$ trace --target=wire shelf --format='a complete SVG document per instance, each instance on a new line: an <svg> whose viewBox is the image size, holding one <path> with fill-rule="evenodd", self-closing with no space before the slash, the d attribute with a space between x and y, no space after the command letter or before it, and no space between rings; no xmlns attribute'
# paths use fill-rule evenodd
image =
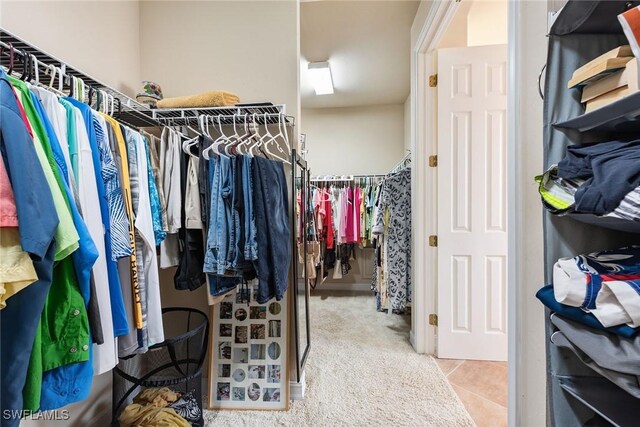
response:
<svg viewBox="0 0 640 427"><path fill-rule="evenodd" d="M198 117L203 115L210 116L213 122L217 124L219 121L222 125L239 124L243 124L245 120L255 121L260 124L278 124L281 115L286 113L286 106L282 104L275 104L239 104L234 106L220 107L194 108L164 109L150 109L151 117L155 120L167 125L171 125L182 126L197 123ZM285 116L287 126L293 126L295 120L290 116Z"/></svg>
<svg viewBox="0 0 640 427"><path fill-rule="evenodd" d="M62 73L62 84L55 84L53 88L63 91L70 89L71 80L67 78L72 76L82 80L86 86L102 90L120 101L121 108L114 113L114 118L133 127L153 127L161 125L152 117L149 107L136 101L119 91L103 83L60 60L5 30L0 27L0 42L3 48L1 58L3 67L8 68L10 51L9 46L14 47L14 71L24 72L22 60L25 54L35 56L38 63L38 69L41 79L46 80L51 78L43 74L48 71L50 66L56 66Z"/></svg>

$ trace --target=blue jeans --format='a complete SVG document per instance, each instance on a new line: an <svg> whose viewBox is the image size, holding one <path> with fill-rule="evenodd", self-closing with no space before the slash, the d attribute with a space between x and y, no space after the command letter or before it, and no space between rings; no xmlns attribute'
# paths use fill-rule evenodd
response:
<svg viewBox="0 0 640 427"><path fill-rule="evenodd" d="M228 263L229 237L230 231L232 227L231 201L232 195L232 179L231 160L225 156L221 156L215 160L211 166L213 170L213 178L211 186L211 205L208 234L207 239L207 249L205 257L204 272L222 275L232 266Z"/></svg>
<svg viewBox="0 0 640 427"><path fill-rule="evenodd" d="M256 236L257 232L253 206L253 192L252 169L252 158L248 156L244 156L243 159L243 193L244 199L245 221L244 225L245 231L245 239L244 256L247 261L255 261L258 257Z"/></svg>
<svg viewBox="0 0 640 427"><path fill-rule="evenodd" d="M254 157L252 163L254 213L256 229L261 231L256 234L258 258L254 263L259 281L257 300L259 304L264 304L274 297L279 301L283 298L287 288L291 253L291 233L289 219L289 210L288 189L283 164L279 162L270 160L260 157Z"/></svg>

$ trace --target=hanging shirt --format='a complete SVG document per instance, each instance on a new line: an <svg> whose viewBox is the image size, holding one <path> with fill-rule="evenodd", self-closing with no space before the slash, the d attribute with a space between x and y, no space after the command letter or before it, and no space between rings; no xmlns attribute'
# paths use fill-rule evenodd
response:
<svg viewBox="0 0 640 427"><path fill-rule="evenodd" d="M161 302L158 263L156 255L156 244L154 232L149 191L149 182L147 156L144 139L138 132L133 132L135 141L138 171L138 181L139 187L136 226L143 244L141 248L144 268L142 272L145 278L147 303L147 316L148 340L146 345L150 346L164 341L164 331L162 319L162 306Z"/></svg>
<svg viewBox="0 0 640 427"><path fill-rule="evenodd" d="M120 174L125 207L129 221L130 245L132 249L132 254L129 258L129 262L126 262L128 269L121 268L121 263L119 263L119 268L121 284L123 290L123 294L128 291L131 296L132 318L132 322L136 329L142 328L143 321L138 280L137 255L136 246L133 206L131 198L131 189L126 143L121 129L119 123L109 116L104 114L100 115L109 123L114 136L118 157L120 161ZM119 339L120 354L122 355L122 343Z"/></svg>
<svg viewBox="0 0 640 427"><path fill-rule="evenodd" d="M49 170L53 179L50 183L52 193L59 192L62 204L59 218L67 215L71 220L71 229L77 237L72 258L64 257L54 268L52 286L47 298L41 319L40 336L35 338L24 394L24 409L37 410L41 405L41 392L53 390L57 393L65 393L76 386L76 381L85 388L90 387L92 371L80 377L55 378L52 385L44 385L47 379L55 375L51 370L78 362L86 362L89 358L88 346L90 342L89 325L86 308L90 295L90 270L97 256L97 252L67 187L58 166L65 162L62 158L54 158L54 148L58 142L39 100L33 96L24 82L10 78L18 93L33 132L36 151L40 153L40 160L44 171ZM55 150L59 153L59 146Z"/></svg>
<svg viewBox="0 0 640 427"><path fill-rule="evenodd" d="M147 173L148 187L151 205L151 209L153 218L153 226L156 245L160 245L162 241L166 238L166 231L165 233L162 217L162 209L163 209L152 166L149 144L150 139L143 135L144 143L144 148L147 164ZM200 214L198 211L198 217Z"/></svg>
<svg viewBox="0 0 640 427"><path fill-rule="evenodd" d="M181 150L178 137L176 133L167 128L164 128L161 136L160 149L160 169L167 206L168 235L161 245L161 255L160 268L167 268L179 265L180 260L180 251L177 233L181 225L182 219L182 197L180 185L180 154Z"/></svg>
<svg viewBox="0 0 640 427"><path fill-rule="evenodd" d="M113 287L119 289L120 285L116 271L110 274L107 265L108 259L115 268L110 253L107 257L105 238L110 237L108 232L109 228L108 210L105 203L103 183L92 113L89 107L74 99L67 99L74 107L76 134L78 138L78 166L79 178L78 185L80 205L91 235L98 249L99 257L93 268L94 281L96 290L96 298L100 307L100 317L103 331L104 345L94 345L94 355L93 364L96 375L109 371L117 364L117 356L114 333L110 291L110 281L115 280Z"/></svg>
<svg viewBox="0 0 640 427"><path fill-rule="evenodd" d="M162 178L160 174L159 157L158 150L159 140L156 136L143 132L143 134L147 139L151 167L159 199L160 205L162 228L163 233L161 239L158 239L158 234L156 237L156 243L159 244L166 238L166 233L168 232L167 209L165 196L163 187Z"/></svg>
<svg viewBox="0 0 640 427"><path fill-rule="evenodd" d="M1 406L3 410L19 411L23 410L23 389L26 381L32 348L39 348L40 343L33 343L41 338L37 332L43 307L51 284L55 250L54 236L59 223L51 190L35 149L35 144L26 126L15 95L5 72L0 67L0 152L13 187L19 223L20 244L23 250L31 254L36 272L38 276L38 281L27 287L9 300L6 308L0 311L0 361ZM20 417L11 417L2 421L4 426L13 427L20 425ZM48 211L48 215L41 214Z"/></svg>

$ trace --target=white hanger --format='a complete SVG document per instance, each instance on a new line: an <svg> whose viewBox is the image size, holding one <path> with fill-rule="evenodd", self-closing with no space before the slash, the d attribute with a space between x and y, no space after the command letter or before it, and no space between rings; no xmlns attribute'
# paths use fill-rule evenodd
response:
<svg viewBox="0 0 640 427"><path fill-rule="evenodd" d="M51 79L49 83L49 88L53 88L53 84L54 84L57 72L57 67L55 67L55 66L51 64L48 66L47 75L50 71L51 73Z"/></svg>
<svg viewBox="0 0 640 427"><path fill-rule="evenodd" d="M245 133L242 137L242 141L238 145L236 148L240 154L248 154L249 150L245 151L245 147L252 141L254 136L251 132L249 128L249 115L245 113L245 119L244 123ZM254 113L251 117L253 118L255 115Z"/></svg>
<svg viewBox="0 0 640 427"><path fill-rule="evenodd" d="M35 81L38 85L40 83L39 76L39 70L37 57L33 54L31 54L31 57L33 61L33 65L35 73L34 74L34 79L31 81Z"/></svg>
<svg viewBox="0 0 640 427"><path fill-rule="evenodd" d="M237 128L237 114L234 114L232 119L233 123L233 129L234 133L230 136L232 137L227 138L228 143L224 146L224 151L227 156L231 156L233 155L233 151L232 150L235 143L239 140L240 136L238 133Z"/></svg>
<svg viewBox="0 0 640 427"><path fill-rule="evenodd" d="M221 140L225 138L225 134L224 136L222 129L222 126L220 124L219 130L220 134L218 138L208 147L204 150L203 150L202 154L205 159L211 159L210 155L212 154L219 155L221 154L217 151L217 146L220 142ZM218 119L219 124L221 123L220 119ZM218 115L218 118L220 118L220 115Z"/></svg>

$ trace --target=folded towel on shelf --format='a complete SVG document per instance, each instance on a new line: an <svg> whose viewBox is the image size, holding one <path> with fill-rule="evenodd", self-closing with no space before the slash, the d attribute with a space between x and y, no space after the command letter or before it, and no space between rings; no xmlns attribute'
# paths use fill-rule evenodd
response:
<svg viewBox="0 0 640 427"><path fill-rule="evenodd" d="M224 91L210 91L195 95L169 98L162 99L157 102L157 109L182 108L195 108L218 107L230 106L239 103L240 101L239 97L232 93Z"/></svg>
<svg viewBox="0 0 640 427"><path fill-rule="evenodd" d="M621 325L605 328L594 315L579 308L566 305L560 303L555 299L553 285L547 285L542 288L536 293L536 297L548 308L552 311L591 328L600 330L604 330L617 335L630 338L635 336L640 332L640 328L633 328L626 325Z"/></svg>
<svg viewBox="0 0 640 427"><path fill-rule="evenodd" d="M592 313L605 327L609 327L624 324L634 327L640 326L640 247L634 246L625 248L581 255L571 258L560 258L553 267L554 291L556 300L563 304L581 308Z"/></svg>

